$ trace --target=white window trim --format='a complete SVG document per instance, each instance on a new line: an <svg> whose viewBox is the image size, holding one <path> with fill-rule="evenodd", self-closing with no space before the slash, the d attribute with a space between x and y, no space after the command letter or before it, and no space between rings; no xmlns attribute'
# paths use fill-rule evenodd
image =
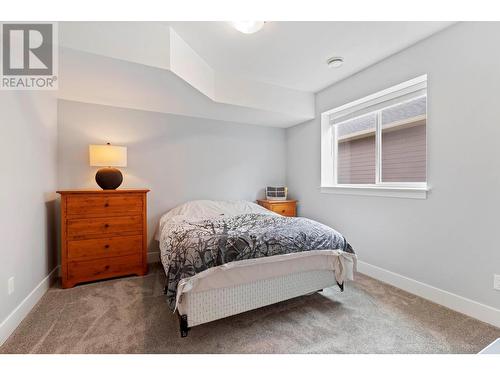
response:
<svg viewBox="0 0 500 375"><path fill-rule="evenodd" d="M381 160L381 127L379 123L376 129L377 135L376 154L377 152L376 178L377 184L337 184L337 169L336 165L337 155L337 144L335 135L336 127L331 125L331 117L336 115L343 117L362 109L399 96L402 94L409 93L427 88L427 75L423 75L413 79L352 102L322 113L321 116L321 185L320 189L322 193L329 193L355 195L364 195L390 197L423 199L427 199L427 193L430 189L427 182L409 183L398 183L380 182ZM377 116L377 121L381 121L380 116Z"/></svg>
<svg viewBox="0 0 500 375"><path fill-rule="evenodd" d="M367 185L339 185L327 187L320 187L320 193L329 193L345 195L353 195L372 196L401 198L422 199L427 199L427 192L431 189L427 186L420 188L415 187L389 186L371 185L365 184Z"/></svg>

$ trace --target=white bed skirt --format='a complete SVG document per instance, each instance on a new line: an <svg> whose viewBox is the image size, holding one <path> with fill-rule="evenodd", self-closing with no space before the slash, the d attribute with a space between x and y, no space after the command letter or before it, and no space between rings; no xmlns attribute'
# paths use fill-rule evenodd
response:
<svg viewBox="0 0 500 375"><path fill-rule="evenodd" d="M180 315L188 315L188 327L191 327L261 307L272 304L336 285L335 277L333 271L321 270L289 274L270 279L262 280L226 288L209 290L201 292L187 293L178 307Z"/></svg>
<svg viewBox="0 0 500 375"><path fill-rule="evenodd" d="M354 254L345 253L338 250L319 250L308 252L282 255L248 260L230 263L207 270L188 279L184 279L179 283L177 299L177 309L180 315L187 317L187 326L191 327L303 295L344 282L345 279L352 279L355 267L356 258Z"/></svg>

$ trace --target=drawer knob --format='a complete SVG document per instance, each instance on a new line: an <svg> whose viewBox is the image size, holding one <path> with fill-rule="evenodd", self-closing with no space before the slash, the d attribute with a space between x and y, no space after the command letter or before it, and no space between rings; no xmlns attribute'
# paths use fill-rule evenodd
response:
<svg viewBox="0 0 500 375"><path fill-rule="evenodd" d="M103 247L106 249L108 249L110 247L109 244L107 244Z"/></svg>
<svg viewBox="0 0 500 375"><path fill-rule="evenodd" d="M285 210L280 211L283 213L285 213Z"/></svg>
<svg viewBox="0 0 500 375"><path fill-rule="evenodd" d="M109 207L109 203L107 201L104 205L104 207Z"/></svg>
<svg viewBox="0 0 500 375"><path fill-rule="evenodd" d="M104 226L106 228L110 227L108 226L110 225L106 223Z"/></svg>
<svg viewBox="0 0 500 375"><path fill-rule="evenodd" d="M107 270L111 267L108 265L107 265L105 266L105 270Z"/></svg>

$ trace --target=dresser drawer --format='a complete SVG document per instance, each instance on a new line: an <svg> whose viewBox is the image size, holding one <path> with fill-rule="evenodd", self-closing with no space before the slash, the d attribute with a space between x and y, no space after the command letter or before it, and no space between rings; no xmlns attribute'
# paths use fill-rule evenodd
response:
<svg viewBox="0 0 500 375"><path fill-rule="evenodd" d="M67 219L67 237L69 240L106 237L112 235L123 235L142 234L143 222L143 216L122 216L118 217L99 218L85 219Z"/></svg>
<svg viewBox="0 0 500 375"><path fill-rule="evenodd" d="M290 217L296 216L296 210L295 205L287 204L271 204L270 206L270 210L284 216L292 216Z"/></svg>
<svg viewBox="0 0 500 375"><path fill-rule="evenodd" d="M69 261L79 260L104 258L142 253L143 245L143 235L137 235L135 236L127 236L79 240L68 241L67 248L68 253L67 256Z"/></svg>
<svg viewBox="0 0 500 375"><path fill-rule="evenodd" d="M137 194L115 195L108 194L90 195L80 194L82 195L73 195L67 197L66 208L68 217L89 217L115 215L127 215L140 214L143 209L143 200L142 196Z"/></svg>
<svg viewBox="0 0 500 375"><path fill-rule="evenodd" d="M81 261L73 261L68 263L68 279L81 281L112 277L116 275L125 275L130 272L131 274L136 272L142 265L142 254L137 254L128 256L107 258L95 260Z"/></svg>

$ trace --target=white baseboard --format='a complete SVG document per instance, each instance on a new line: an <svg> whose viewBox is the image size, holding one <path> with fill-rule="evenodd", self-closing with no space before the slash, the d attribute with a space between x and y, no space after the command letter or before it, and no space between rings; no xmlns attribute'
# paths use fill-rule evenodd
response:
<svg viewBox="0 0 500 375"><path fill-rule="evenodd" d="M453 310L500 328L500 310L495 308L429 285L401 275L362 261L357 261L357 268L359 272L413 294Z"/></svg>
<svg viewBox="0 0 500 375"><path fill-rule="evenodd" d="M41 298L55 280L57 278L59 266L55 267L30 293L0 324L0 345L2 345L8 338Z"/></svg>
<svg viewBox="0 0 500 375"><path fill-rule="evenodd" d="M155 263L160 262L160 252L148 252L147 255L147 262L150 263Z"/></svg>

